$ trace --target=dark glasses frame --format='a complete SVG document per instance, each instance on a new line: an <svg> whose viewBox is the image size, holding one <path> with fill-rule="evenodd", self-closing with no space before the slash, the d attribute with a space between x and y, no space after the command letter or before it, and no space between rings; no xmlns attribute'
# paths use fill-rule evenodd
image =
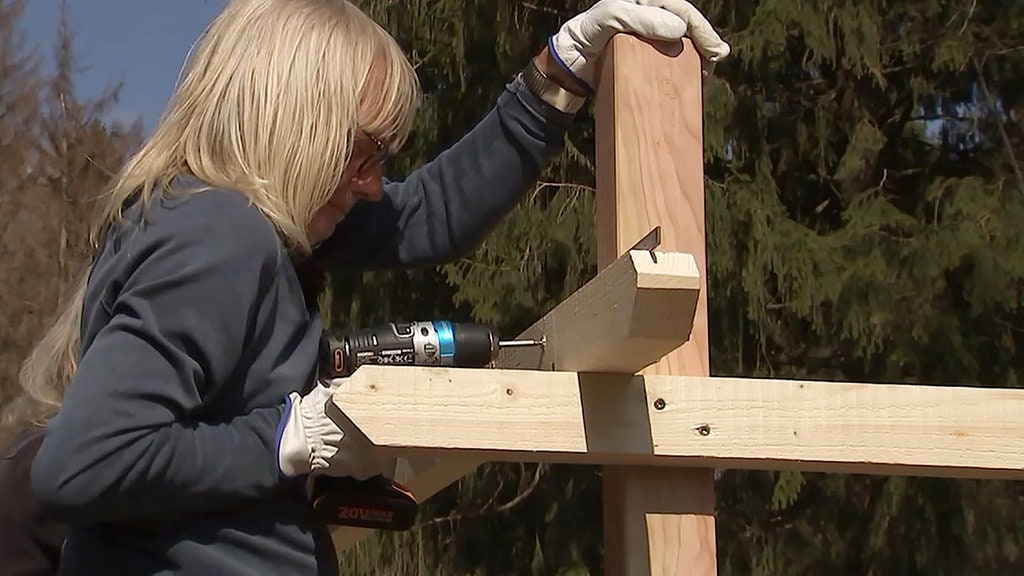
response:
<svg viewBox="0 0 1024 576"><path fill-rule="evenodd" d="M363 135L378 147L375 154L365 159L360 165L357 170L357 174L361 174L366 170L378 164L383 164L390 156L388 149L382 141L370 134L363 132Z"/></svg>

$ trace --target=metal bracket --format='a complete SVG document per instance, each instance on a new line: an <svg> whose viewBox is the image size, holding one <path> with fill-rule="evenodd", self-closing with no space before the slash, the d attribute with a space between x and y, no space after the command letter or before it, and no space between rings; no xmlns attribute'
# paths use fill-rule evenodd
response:
<svg viewBox="0 0 1024 576"><path fill-rule="evenodd" d="M654 251L661 243L661 226L656 226L646 235L630 248L630 251L635 250L645 250L649 252L652 259L657 264L657 258Z"/></svg>

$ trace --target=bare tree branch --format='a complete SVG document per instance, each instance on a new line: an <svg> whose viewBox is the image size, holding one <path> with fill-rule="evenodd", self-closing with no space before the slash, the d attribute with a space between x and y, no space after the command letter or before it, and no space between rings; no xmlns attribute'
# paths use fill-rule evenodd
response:
<svg viewBox="0 0 1024 576"><path fill-rule="evenodd" d="M434 518L420 523L420 526L429 526L441 524L453 524L465 519L482 517L487 515L504 514L523 503L537 489L544 474L548 468L546 464L541 463L536 465L531 482L514 497L510 500L497 506L493 506L500 488L495 490L495 495L477 511L461 513L452 513L448 515Z"/></svg>

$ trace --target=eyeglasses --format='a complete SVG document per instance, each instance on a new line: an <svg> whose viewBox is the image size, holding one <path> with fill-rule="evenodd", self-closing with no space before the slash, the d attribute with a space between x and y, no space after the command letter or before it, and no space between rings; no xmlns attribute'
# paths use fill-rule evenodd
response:
<svg viewBox="0 0 1024 576"><path fill-rule="evenodd" d="M361 174L366 170L378 164L382 164L389 158L389 152L384 143L369 133L363 132L362 134L373 143L374 143L377 149L376 153L366 158L360 165L356 173Z"/></svg>

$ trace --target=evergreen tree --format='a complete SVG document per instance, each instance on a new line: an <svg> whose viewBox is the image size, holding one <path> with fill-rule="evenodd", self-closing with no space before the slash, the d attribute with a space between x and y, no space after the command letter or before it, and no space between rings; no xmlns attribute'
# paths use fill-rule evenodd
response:
<svg viewBox="0 0 1024 576"><path fill-rule="evenodd" d="M714 374L911 383L1017 386L1020 363L1022 236L1015 231L1022 212L1021 29L1024 4L916 0L900 3L882 0L804 2L772 0L751 3L711 0L699 4L734 46L734 53L707 81L705 99L711 352ZM722 574L1017 574L1022 540L1020 487L1009 482L726 471L719 487L719 560ZM439 515L410 536L384 538L345 558L362 573L555 573L574 569L600 570L599 475L589 467L488 466L430 502L429 513ZM504 83L562 21L590 5L590 1L365 1L360 3L407 44L427 88L428 104L402 167L423 162L471 126ZM429 274L467 313L515 333L546 311L592 275L593 122L585 110L569 138L570 152L548 172L547 179L567 185L541 186L470 259ZM497 515L494 503L526 493L516 507Z"/></svg>
<svg viewBox="0 0 1024 576"><path fill-rule="evenodd" d="M1018 3L891 2L883 1L801 3L780 1L749 4L717 2L710 6L736 46L735 59L718 69L720 81L709 82L707 104L709 246L712 358L715 373L911 383L1017 386L1020 364L1022 237L1016 230L1022 211L1020 91L1022 6ZM1019 486L1010 482L730 472L720 487L720 557L728 574L1006 574L1019 572L1022 529Z"/></svg>

